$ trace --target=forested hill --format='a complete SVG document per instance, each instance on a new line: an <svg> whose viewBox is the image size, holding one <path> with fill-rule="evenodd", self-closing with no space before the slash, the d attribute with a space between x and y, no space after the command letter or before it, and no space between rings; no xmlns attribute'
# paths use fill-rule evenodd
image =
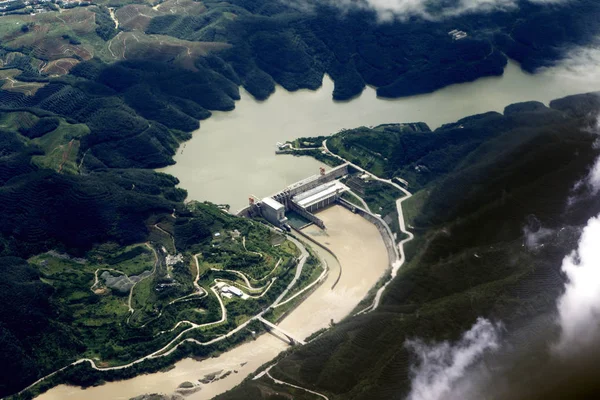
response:
<svg viewBox="0 0 600 400"><path fill-rule="evenodd" d="M184 205L185 190L175 187L178 179L149 169L170 164L180 141L189 137L189 131L198 128L198 120L210 116L208 109L230 110L239 96L237 85L212 68L202 66L212 59L206 56L193 71L162 62L140 60L109 64L96 59L73 66L70 74L47 81L33 93L0 90L0 212L3 222L0 228L0 291L3 295L0 310L0 362L7 366L0 373L0 396L15 393L40 377L64 366L89 350L93 337L83 341L77 335L77 318L65 305L64 298L70 294L56 289L56 283L41 276L38 270L25 260L49 251L89 260L90 252L107 243L117 252L122 252L130 245L147 242L160 243L154 223L168 221L175 243L197 244L210 237L215 219L201 208L190 214ZM67 273L75 281L79 273L74 262L73 271ZM176 229L172 228L175 212L178 216Z"/></svg>
<svg viewBox="0 0 600 400"><path fill-rule="evenodd" d="M61 9L61 22L53 10L32 17L19 9L3 17L9 25L0 34L0 54L4 71L18 69L19 73L4 73L1 78L23 80L35 88L57 75L63 75L80 62L97 58L109 63L127 60L151 60L180 66L188 70L196 70L213 83L224 87L241 84L257 98L263 99L273 92L276 83L289 90L319 87L324 73L330 74L335 82L334 99L347 99L359 94L367 84L375 86L380 96L397 97L429 92L454 83L471 81L483 76L500 75L509 57L519 62L526 71L534 72L539 67L551 65L571 47L591 43L599 32L600 4L593 0L578 0L554 3L521 0L517 7L499 11L475 12L428 20L415 16L383 22L369 9L328 7L319 1L285 2L277 0L235 0L225 3L213 0L203 2L166 0L156 7L154 1L101 0L90 6ZM180 120L177 129L189 130L193 123L186 116L198 117L198 110L190 110L179 101L171 102L163 87L157 101L170 103L172 117ZM199 103L205 108L230 108L232 103L223 98L213 104ZM199 66L197 60L208 53L218 56ZM449 32L463 30L468 36L457 41ZM114 7L118 28L109 15L107 5ZM222 74L229 82L217 77L206 66ZM184 90L174 79L172 90ZM190 93L175 97L190 98ZM158 119L172 118L162 114Z"/></svg>
<svg viewBox="0 0 600 400"><path fill-rule="evenodd" d="M182 39L198 38L197 30L204 33L203 38L210 40L224 40L234 45L221 55L234 67L246 89L260 99L267 97L274 89L274 82L289 90L319 87L323 73L329 74L335 82L334 99L347 99L359 94L367 84L377 87L377 95L385 97L398 97L434 91L450 84L474 80L483 76L500 75L509 57L519 62L526 71L533 72L540 67L550 65L564 55L564 50L570 46L589 43L598 33L597 19L600 14L600 5L592 0L566 2L556 6L522 0L517 9L509 12L475 13L434 21L426 21L416 17L403 21L378 23L376 13L322 6L322 2L311 3L310 12L298 12L292 2L238 0L230 2L237 7L229 11L237 15L234 21L224 24L225 30L218 30L215 23L209 26L190 17L160 16L151 20L146 32L172 35ZM467 32L467 39L455 40L448 33L456 29ZM222 3L205 2L209 10L216 10Z"/></svg>
<svg viewBox="0 0 600 400"><path fill-rule="evenodd" d="M599 94L570 97L553 101L550 108L536 102L508 106L503 114L491 113L469 117L431 132L414 124L387 124L372 129L362 128L339 133L327 142L337 142L332 150L368 167L390 163L387 176L407 178L413 197L402 203L408 228L417 236L408 246L408 260L386 291L378 310L345 320L310 344L294 349L269 372L273 377L324 394L331 399L405 399L411 388L412 369L417 358L406 345L406 340L418 338L425 343L455 342L481 317L503 322L503 338L506 348L526 348L516 365L510 364L510 376L521 382L526 373L527 391L552 393L553 384L541 372L548 359L548 339L556 333L555 313L557 297L563 292L565 275L560 271L563 258L575 248L583 225L600 211L600 202L593 188L584 183L599 154L594 128L600 104ZM284 390L266 376L219 396L219 400L244 399L250 392L255 399L267 398L271 390ZM504 398L492 383L477 398ZM487 371L500 371L493 356L486 359ZM380 154L383 142L396 144ZM411 175L398 175L396 168L399 164L401 173L411 170ZM434 360L432 370L438 366Z"/></svg>

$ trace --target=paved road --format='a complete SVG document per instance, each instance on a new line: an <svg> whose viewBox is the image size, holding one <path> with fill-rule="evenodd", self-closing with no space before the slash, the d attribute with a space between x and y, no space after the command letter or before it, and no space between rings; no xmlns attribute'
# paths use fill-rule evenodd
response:
<svg viewBox="0 0 600 400"><path fill-rule="evenodd" d="M366 211L371 212L371 211L368 205L364 200L364 199L354 192L353 192L349 187L347 191L356 197L361 203L363 207Z"/></svg>
<svg viewBox="0 0 600 400"><path fill-rule="evenodd" d="M256 375L252 380L256 380L266 375L267 376L277 384L289 386L294 388L303 390L310 393L322 398L326 400L330 399L326 396L322 394L303 387L295 385L276 379L270 375L270 370L277 364L274 364L262 372Z"/></svg>
<svg viewBox="0 0 600 400"><path fill-rule="evenodd" d="M246 248L246 236L242 237L242 243L245 250L250 253L255 254L261 257L262 259L263 255L263 254L259 252L251 251Z"/></svg>
<svg viewBox="0 0 600 400"><path fill-rule="evenodd" d="M200 270L198 258L199 254L195 254L194 257L197 270L195 280L194 278L193 284L195 291L190 294L183 296L173 300L166 305L169 306L178 302L191 300L194 296L201 296L198 298L202 298L208 296L208 294L198 283L200 275ZM189 321L179 321L172 329L165 331L158 332L155 336L157 336L173 330L182 323L192 323ZM141 326L143 328L152 322L160 318L164 309L164 306L158 316L152 319Z"/></svg>
<svg viewBox="0 0 600 400"><path fill-rule="evenodd" d="M161 348L141 358L127 364L111 367L99 367L94 360L86 358L77 360L41 378L32 384L21 390L18 394L22 393L71 366L85 363L89 363L92 368L99 371L121 370L140 363L149 359L163 357L168 355L175 351L180 345L186 342L190 342L204 346L210 345L226 339L244 329L252 322L257 319L262 317L270 308L278 304L295 284L301 274L303 266L308 256L308 253L302 244L292 237L287 238L298 246L302 254L301 259L297 266L296 273L292 281L277 299L267 308L247 321L227 333L217 337L207 342L201 342L195 339L191 338L184 339L177 343L185 334L195 329L206 327L223 323L227 321L227 311L225 306L215 287L211 287L211 290L219 302L221 310L221 318L217 321L204 324L198 324L185 320L177 323L172 330L183 324L187 324L191 326L181 332L167 344ZM199 272L199 266L198 255L195 255L195 261ZM155 250L150 246L154 252L156 257L158 256Z"/></svg>
<svg viewBox="0 0 600 400"><path fill-rule="evenodd" d="M320 260L325 263L323 273L318 277L311 283L284 301L280 302L272 307L277 308L284 305L293 300L307 291L317 284L323 281L328 274L329 273L329 269L327 265L325 260Z"/></svg>
<svg viewBox="0 0 600 400"><path fill-rule="evenodd" d="M151 276L155 274L158 265L160 261L159 258L158 254L154 248L154 247L149 244L150 243L145 243L145 245L153 251L155 258L155 262L152 270L150 274L137 281L131 288L130 291L128 298L128 306L130 314L128 318L127 319L127 324L129 324L130 319L133 314L135 311L132 306L132 302L133 292L136 285Z"/></svg>
<svg viewBox="0 0 600 400"><path fill-rule="evenodd" d="M263 286L257 287L252 286L246 276L242 272L234 270L230 270L215 268L211 268L211 271L220 272L227 272L238 275L243 279L246 284L245 285L241 283L232 281L227 279L214 279L221 281L230 281L234 284L241 287L254 292L259 292L266 288L270 284L274 278Z"/></svg>
<svg viewBox="0 0 600 400"><path fill-rule="evenodd" d="M177 251L174 237L168 232L161 228L158 224L154 224L153 227L163 233L167 235L171 238L173 249L173 250L176 254Z"/></svg>
<svg viewBox="0 0 600 400"><path fill-rule="evenodd" d="M274 307L282 301L288 293L294 286L301 275L303 267L305 263L309 256L309 254L304 245L295 238L288 235L287 238L289 240L297 246L300 250L301 254L294 277L288 286L273 303L270 307Z"/></svg>
<svg viewBox="0 0 600 400"><path fill-rule="evenodd" d="M243 279L245 283L247 288L251 290L259 290L263 289L266 285L259 288L255 287L250 283L250 279L257 282L261 282L269 277L277 268L281 264L282 259L280 258L271 271L266 274L266 275L259 279L252 278L240 271L234 270L214 268L211 268L212 271L220 271L227 272L235 274L239 276Z"/></svg>

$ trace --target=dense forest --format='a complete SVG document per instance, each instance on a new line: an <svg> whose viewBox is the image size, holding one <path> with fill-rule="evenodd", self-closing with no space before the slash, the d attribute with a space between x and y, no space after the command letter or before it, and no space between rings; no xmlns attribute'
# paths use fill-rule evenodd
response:
<svg viewBox="0 0 600 400"><path fill-rule="evenodd" d="M347 319L307 346L295 349L270 370L273 377L326 394L331 399L405 398L409 391L414 357L404 340L418 337L426 342L455 341L480 317L502 322L508 346L525 346L527 350L511 374L517 376L521 368L527 368L529 391L543 386L550 395L553 385L540 372L549 355L539 350L556 331L554 315L556 299L563 291L564 276L560 269L563 257L576 247L581 227L600 211L600 202L591 187L575 184L585 179L599 154L595 133L587 128L594 125L600 102L598 94L571 97L553 101L550 108L538 103L522 103L507 107L503 114L491 113L469 117L431 132L422 124L391 124L370 129L362 128L339 133L345 150L360 163L382 150L381 142L404 143L388 147L378 161L391 163L387 176L402 176L410 168L409 189L414 184L413 197L403 204L405 218L417 238L408 245L409 260L384 294L380 308L368 314ZM264 387L282 389L266 377L251 381L217 398L221 400L242 399L247 392L269 393ZM528 233L549 233L534 244L528 239ZM492 371L496 367L490 359L487 365ZM482 398L494 391L489 386ZM255 398L270 398L257 394Z"/></svg>
<svg viewBox="0 0 600 400"><path fill-rule="evenodd" d="M288 90L319 87L324 73L329 74L335 82L334 99L348 99L360 93L367 84L377 87L377 95L384 97L398 97L430 92L450 84L471 81L483 76L501 75L508 57L518 61L526 71L533 72L540 67L548 66L563 56L562 49L571 45L585 44L599 32L595 21L600 12L600 6L592 0L575 1L554 7L522 0L519 8L510 11L468 14L436 21L429 21L413 18L406 22L378 23L375 13L349 9L346 13L314 1L310 12L300 12L282 2L236 0L225 6L220 2L204 2L209 10L205 17L185 16L161 16L153 18L147 28L146 33L171 35L185 40L222 40L234 45L220 54L236 72L245 88L257 98L263 99L273 93L275 82ZM469 33L466 39L455 40L447 33L457 28ZM216 18L219 12L228 12L238 16L234 22L224 22Z"/></svg>
<svg viewBox="0 0 600 400"><path fill-rule="evenodd" d="M259 100L268 97L278 84L289 90L319 87L325 72L335 80L334 99L349 99L360 93L367 84L377 86L379 96L396 97L432 91L450 84L500 74L509 56L530 72L561 58L564 46L588 44L598 30L599 4L593 0L578 0L551 7L522 0L520 7L509 11L464 15L436 21L418 19L380 23L373 12L353 10L347 13L315 3L308 12L274 0L235 0L228 3L205 1L163 2L174 12L153 10L150 3L103 2L85 7L63 7L59 22L54 4L33 17L21 1L0 18L0 215L0 285L3 296L0 309L0 357L6 366L0 374L0 396L14 393L39 377L77 358L84 345L56 316L60 311L50 288L27 260L50 249L83 258L107 242L125 246L152 238L150 226L175 211L184 216L173 231L178 248L187 249L207 238L213 220L205 209L188 215L183 204L186 195L175 178L150 170L171 164L177 147L215 110L233 110L241 85ZM508 108L504 115L492 114L468 118L430 134L417 128L377 128L390 133L390 139L363 143L370 131L347 137L351 147L367 146L371 151L389 155L387 162L378 161L384 176L404 175L416 189L443 194L427 197L413 223L428 232L446 224L481 222L484 214L470 216L473 209L490 211L498 192L504 201L498 215L511 216L498 232L500 242L517 237L520 215L511 215L523 204L508 201L528 184L511 163L533 171L539 185L529 185L531 191L546 189L541 161L556 157L549 173L562 174L537 214L553 214L565 191L557 186L576 176L592 158L590 138L575 129L581 116L573 112L584 108L577 98L555 103L552 111L537 104ZM438 259L462 252L434 234L421 255L432 262L421 268L406 268L415 278L399 280L385 299L387 311L414 310L434 295L414 292ZM334 361L349 329L373 326L377 313L332 332L327 353ZM311 366L294 379L315 387L338 379L339 369L329 367L327 375ZM356 390L354 386L373 360L361 364L365 369L345 378L338 388L324 387L333 394ZM492 148L511 148L513 152L484 158L485 143ZM322 362L308 347L293 361ZM123 23L116 28L105 5L116 7ZM453 330L439 330L450 337L464 327L465 319L450 324ZM466 31L469 37L457 41L447 34L452 28ZM452 244L472 247L476 238L466 235ZM482 179L499 171L499 180ZM94 372L90 382L98 382L100 373ZM176 357L194 351L186 347ZM447 287L435 296L448 296ZM580 156L576 161L569 158L576 151ZM422 164L426 172L414 172ZM278 373L286 371L284 362Z"/></svg>

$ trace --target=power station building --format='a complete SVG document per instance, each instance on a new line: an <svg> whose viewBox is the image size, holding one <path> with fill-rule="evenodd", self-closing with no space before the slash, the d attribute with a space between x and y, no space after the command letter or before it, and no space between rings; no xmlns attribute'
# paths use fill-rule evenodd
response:
<svg viewBox="0 0 600 400"><path fill-rule="evenodd" d="M293 202L305 210L312 213L331 204L335 203L340 194L348 188L340 182L336 180L331 182L321 185L296 195L292 199Z"/></svg>
<svg viewBox="0 0 600 400"><path fill-rule="evenodd" d="M348 175L350 171L350 165L346 163L325 172L324 168L320 168L320 174L316 175L293 184L287 187L282 191L258 201L253 195L249 197L249 206L237 214L248 216L260 215L274 226L288 230L294 225L289 222L285 212L293 213L290 216L292 222L304 220L325 229L324 222L312 213L340 200L340 195L349 188L337 179Z"/></svg>
<svg viewBox="0 0 600 400"><path fill-rule="evenodd" d="M260 208L262 216L268 221L272 224L279 227L283 226L287 220L285 213L285 206L277 201L270 197L265 197L260 204Z"/></svg>

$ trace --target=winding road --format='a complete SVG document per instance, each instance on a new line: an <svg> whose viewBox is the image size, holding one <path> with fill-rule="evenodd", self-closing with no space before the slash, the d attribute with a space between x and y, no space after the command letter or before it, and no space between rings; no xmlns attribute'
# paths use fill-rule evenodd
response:
<svg viewBox="0 0 600 400"><path fill-rule="evenodd" d="M360 201L363 207L366 211L371 212L371 211L368 205L364 199L354 192L353 192L349 187L347 191L353 195L354 197Z"/></svg>
<svg viewBox="0 0 600 400"><path fill-rule="evenodd" d="M305 263L309 256L309 254L304 245L295 238L291 236L287 236L287 239L294 243L301 252L301 254L294 277L288 286L272 304L270 307L276 307L285 297L288 293L295 285L302 273L303 267Z"/></svg>
<svg viewBox="0 0 600 400"><path fill-rule="evenodd" d="M242 239L242 243L244 248L247 252L255 254L262 258L263 258L263 254L258 252L248 250L246 247L246 238L245 235Z"/></svg>
<svg viewBox="0 0 600 400"><path fill-rule="evenodd" d="M329 270L325 259L321 260L324 264L324 269L320 276L318 277L311 283L293 295L289 298L273 306L273 308L277 308L284 305L293 300L307 291L317 284L321 282L325 279L329 272Z"/></svg>
<svg viewBox="0 0 600 400"><path fill-rule="evenodd" d="M213 322L202 324L197 324L188 320L180 321L170 330L165 332L169 332L184 324L190 325L190 327L182 331L164 346L157 350L143 357L129 363L117 366L109 367L101 367L97 365L95 360L84 358L75 361L39 379L16 394L19 395L69 367L84 363L89 363L92 368L99 371L106 371L126 369L147 360L167 356L176 350L182 343L189 342L204 346L210 345L224 340L241 331L254 321L260 318L281 301L295 285L302 272L302 269L309 255L304 246L294 238L288 236L287 238L295 244L301 250L301 256L297 266L294 278L286 288L270 306L229 332L206 342L201 342L192 338L188 338L181 340L184 335L193 330L221 324L227 321L227 310L214 285L210 289L219 302L221 311L221 318ZM198 254L194 255L197 268L197 275L193 285L198 289L203 290L198 284L199 274L200 269L199 266ZM157 259L154 269L155 271L158 261L158 255L154 249L150 245L146 244L152 249Z"/></svg>
<svg viewBox="0 0 600 400"><path fill-rule="evenodd" d="M298 389L300 389L315 395L322 398L326 400L330 399L326 396L320 393L311 390L306 388L295 385L279 380L275 378L270 375L270 370L277 364L270 365L267 369L256 375L252 380L256 380L264 376L267 376L277 384L288 386Z"/></svg>
<svg viewBox="0 0 600 400"><path fill-rule="evenodd" d="M221 310L221 318L213 322L202 324L197 324L190 321L180 321L170 330L162 333L173 331L183 324L190 325L160 349L127 364L110 367L99 367L94 360L87 358L77 360L41 378L18 393L20 394L26 391L69 367L88 362L93 369L100 371L121 370L151 359L167 356L172 353L182 344L188 342L203 346L210 345L226 339L246 328L249 324L258 319L262 319L264 314L273 308L288 302L319 281L323 275L310 285L282 303L282 301L297 282L302 273L303 267L309 255L304 246L295 238L288 235L287 239L291 241L300 249L301 253L294 277L290 283L271 305L258 314L254 316L227 333L205 342L201 342L192 338L188 338L181 340L184 335L196 329L222 324L227 321L227 310L214 285L210 289L219 302ZM411 197L411 193L401 186L389 180L376 177L364 169L333 153L327 147L326 140L323 140L323 148L328 154L345 162L358 170L368 174L374 179L391 185L403 192L405 196L396 200L396 204L400 229L407 237L398 243L397 247L399 256L392 266L391 277L378 291L371 305L358 313L359 314L375 310L379 306L381 297L387 286L397 275L398 271L405 261L404 245L415 237L406 228L402 208L402 202ZM273 378L269 372L275 364L252 379L257 379L265 375L278 384L285 385L306 391L327 400L328 397L320 393ZM200 268L198 254L194 255L197 269L197 274L193 284L197 292L176 300L178 301L197 294L206 293L198 284ZM155 249L147 243L154 253L156 260L152 273L156 271L159 260ZM131 306L131 301L134 285L130 291L129 300L129 308L132 315L134 311ZM251 287L249 280L242 274L244 281ZM156 228L166 233L166 232L156 225Z"/></svg>
<svg viewBox="0 0 600 400"><path fill-rule="evenodd" d="M144 244L153 251L155 258L155 262L152 270L150 274L142 278L136 282L134 284L131 288L129 293L128 300L128 306L130 314L126 321L128 325L131 317L135 311L132 306L132 302L133 292L136 285L151 276L155 274L159 262L159 258L158 254L154 248L148 243Z"/></svg>
<svg viewBox="0 0 600 400"><path fill-rule="evenodd" d="M198 283L200 276L200 267L198 259L199 254L195 254L194 257L196 268L196 276L193 282L193 284L195 291L188 295L183 296L172 301L167 305L170 305L180 301L188 300L190 298L197 295L207 295L207 293Z"/></svg>
<svg viewBox="0 0 600 400"><path fill-rule="evenodd" d="M94 292L95 289L99 282L98 273L100 271L111 271L119 274L124 275L129 282L134 283L124 272L111 268L99 268L95 270L94 275L94 282L92 286L90 287L90 291Z"/></svg>
<svg viewBox="0 0 600 400"><path fill-rule="evenodd" d="M172 234L161 228L158 224L154 224L153 227L163 233L170 237L170 238L172 242L173 250L176 254L177 249L175 244L175 240Z"/></svg>

